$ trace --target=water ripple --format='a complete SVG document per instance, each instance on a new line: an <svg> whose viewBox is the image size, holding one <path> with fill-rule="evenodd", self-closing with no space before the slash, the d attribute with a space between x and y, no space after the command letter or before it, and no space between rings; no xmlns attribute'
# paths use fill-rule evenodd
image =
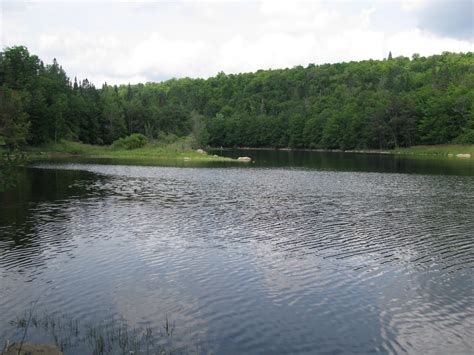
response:
<svg viewBox="0 0 474 355"><path fill-rule="evenodd" d="M67 311L85 320L98 321L107 317L124 317L133 325L151 324L159 328L165 316L173 316L183 344L201 343L218 353L305 353L309 352L468 353L473 349L474 303L473 285L474 251L474 186L472 177L330 172L275 169L193 169L83 165L63 166L44 165L27 173L40 184L28 194L18 192L1 195L0 236L0 311L6 320L14 318L28 307L29 302L40 296L45 306L58 312ZM12 337L12 332L4 322L0 325L0 338Z"/></svg>

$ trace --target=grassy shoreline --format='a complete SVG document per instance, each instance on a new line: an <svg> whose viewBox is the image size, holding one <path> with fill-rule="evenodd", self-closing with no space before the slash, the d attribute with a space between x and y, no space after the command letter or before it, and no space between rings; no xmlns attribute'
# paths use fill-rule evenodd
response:
<svg viewBox="0 0 474 355"><path fill-rule="evenodd" d="M89 145L77 142L63 141L58 143L37 147L30 147L25 150L30 160L39 160L71 157L116 159L126 159L139 161L143 160L170 161L214 162L236 162L239 160L208 154L203 151L190 149L185 143L180 142L169 144L150 144L144 147L130 150L108 146Z"/></svg>
<svg viewBox="0 0 474 355"><path fill-rule="evenodd" d="M122 159L126 159L133 162L151 161L171 163L176 162L224 162L231 163L242 161L235 159L206 153L200 150L192 150L184 140L173 143L149 144L145 147L131 150L114 148L110 146L91 145L69 141L60 141L62 142L36 147L27 147L25 153L30 161L64 158ZM387 150L344 150L300 149L262 147L258 148L252 147L222 148L226 150L232 149L243 150L266 150L299 151L329 152L340 153L373 154L435 158L449 158L460 159L457 154L464 154L463 158L474 159L474 145L429 145ZM214 152L220 148L213 148Z"/></svg>

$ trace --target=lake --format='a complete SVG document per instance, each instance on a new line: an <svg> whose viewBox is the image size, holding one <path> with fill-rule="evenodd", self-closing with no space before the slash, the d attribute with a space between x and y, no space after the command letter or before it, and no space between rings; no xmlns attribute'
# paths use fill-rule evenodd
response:
<svg viewBox="0 0 474 355"><path fill-rule="evenodd" d="M474 165L471 161L403 158L390 156L332 153L268 151L218 151L225 156L251 156L256 163L218 164L201 167L166 167L123 165L121 161L108 161L105 165L93 160L36 163L22 172L16 188L0 195L0 350L5 340L20 341L26 330L26 341L60 344L67 354L91 353L103 342L103 352L120 353L135 349L137 353L154 353L155 349L187 353L248 354L361 353L395 353L470 354L474 348Z"/></svg>

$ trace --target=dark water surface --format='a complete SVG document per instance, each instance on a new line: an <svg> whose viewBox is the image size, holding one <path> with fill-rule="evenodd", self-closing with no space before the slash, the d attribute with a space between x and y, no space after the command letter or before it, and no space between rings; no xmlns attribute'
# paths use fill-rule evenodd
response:
<svg viewBox="0 0 474 355"><path fill-rule="evenodd" d="M253 158L252 167L279 167L308 168L321 170L338 171L371 172L383 172L417 174L457 175L474 176L474 159L446 158L419 156L409 156L382 154L366 154L342 152L327 152L283 150L231 149L215 149L210 152L223 156L234 158L245 156Z"/></svg>
<svg viewBox="0 0 474 355"><path fill-rule="evenodd" d="M24 331L9 323L29 310L33 301L38 300L35 309L45 315L78 319L83 324L120 324L139 331L149 328L162 329L167 319L173 323L172 347L189 352L226 354L365 353L394 353L471 354L474 348L474 174L470 163L442 163L407 160L382 160L377 156L354 158L313 154L298 156L289 164L283 153L273 161L262 153L255 164L230 167L194 168L83 164L40 164L25 170L17 189L0 194L0 341L20 339ZM27 341L53 342L66 327L31 326L28 330ZM65 349L68 354L85 354L94 347L89 343L71 340ZM309 158L312 163L300 163Z"/></svg>

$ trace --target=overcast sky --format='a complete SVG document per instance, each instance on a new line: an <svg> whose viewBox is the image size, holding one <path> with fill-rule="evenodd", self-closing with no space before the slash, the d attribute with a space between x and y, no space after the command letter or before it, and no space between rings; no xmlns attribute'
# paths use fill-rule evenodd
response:
<svg viewBox="0 0 474 355"><path fill-rule="evenodd" d="M462 52L473 51L474 27L473 0L425 0L309 1L303 2L274 0L270 1L122 1L23 1L0 0L0 46L25 45L48 64L56 57L70 77L87 78L99 85L105 81L112 84L159 81L175 77L209 77L219 72L236 73L264 69L368 59L383 59L391 50L394 56L418 54L427 55L449 51Z"/></svg>

